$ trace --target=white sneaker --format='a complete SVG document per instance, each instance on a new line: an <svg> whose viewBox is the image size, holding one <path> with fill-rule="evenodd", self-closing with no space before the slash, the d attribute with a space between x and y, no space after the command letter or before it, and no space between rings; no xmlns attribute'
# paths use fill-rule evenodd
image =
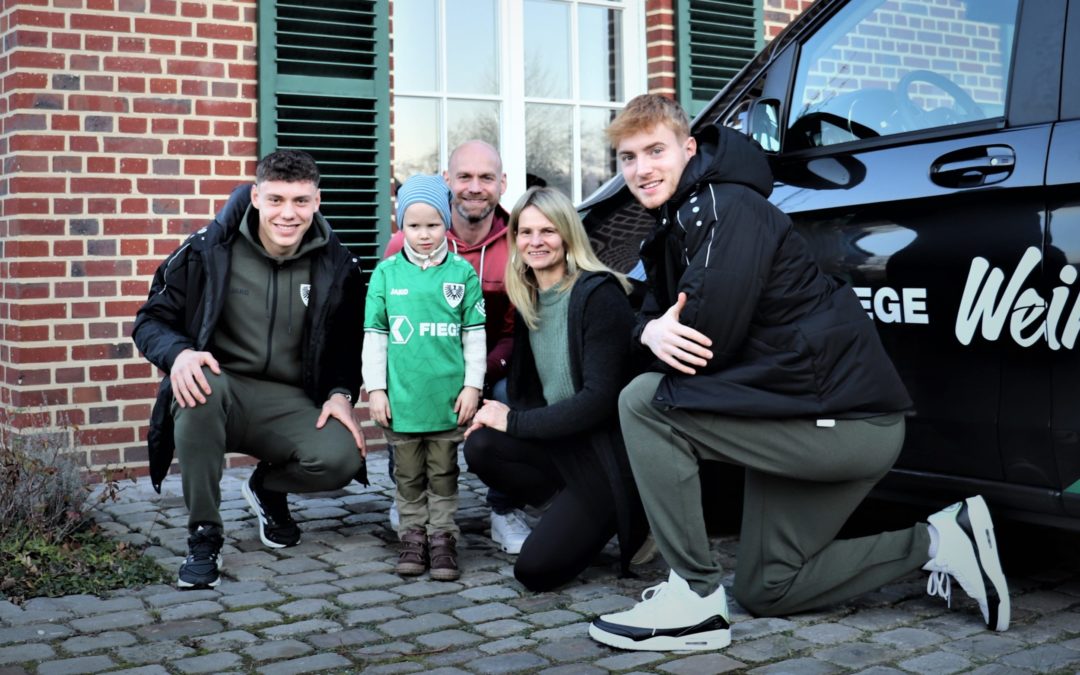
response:
<svg viewBox="0 0 1080 675"><path fill-rule="evenodd" d="M991 518L986 503L980 495L952 505L929 517L932 541L937 543L936 556L922 568L931 572L927 587L927 593L945 598L951 604L951 577L957 580L965 592L978 602L987 626L993 630L1003 631L1008 628L1010 620L1010 599L1007 585L1000 563Z"/></svg>
<svg viewBox="0 0 1080 675"><path fill-rule="evenodd" d="M725 590L722 585L710 595L703 598L689 588L689 584L672 570L667 581L646 589L642 595L642 600L629 610L599 617L592 622L589 629L590 636L601 643L621 649L655 651L688 650L715 650L727 647L731 642L729 616Z"/></svg>
<svg viewBox="0 0 1080 675"><path fill-rule="evenodd" d="M398 531L400 524L400 515L396 504L396 500L393 500L388 513L390 525L394 531Z"/></svg>
<svg viewBox="0 0 1080 675"><path fill-rule="evenodd" d="M491 516L491 537L494 542L499 545L504 552L514 555L519 554L525 541L531 533L531 529L525 521L522 513L518 509L514 509L505 514L498 514L492 511Z"/></svg>

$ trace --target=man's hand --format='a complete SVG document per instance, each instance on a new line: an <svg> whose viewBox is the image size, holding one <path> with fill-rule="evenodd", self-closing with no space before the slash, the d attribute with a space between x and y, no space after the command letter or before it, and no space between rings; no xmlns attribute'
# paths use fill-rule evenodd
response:
<svg viewBox="0 0 1080 675"><path fill-rule="evenodd" d="M321 414L316 423L316 429L322 429L331 417L340 421L351 433L362 457L366 457L366 445L362 434L352 413L353 405L344 394L335 393L323 403Z"/></svg>
<svg viewBox="0 0 1080 675"><path fill-rule="evenodd" d="M477 410L481 392L480 390L470 386L463 387L456 400L454 410L458 415L458 425L460 426L472 419Z"/></svg>
<svg viewBox="0 0 1080 675"><path fill-rule="evenodd" d="M385 390L381 389L369 392L369 408L372 419L380 426L386 428L390 427L392 416L387 395Z"/></svg>
<svg viewBox="0 0 1080 675"><path fill-rule="evenodd" d="M709 348L712 342L707 336L693 328L680 323L679 316L686 303L687 295L680 291L676 304L659 317L646 324L640 338L642 344L648 347L659 359L679 372L691 375L697 373L693 366L703 367L713 355Z"/></svg>
<svg viewBox="0 0 1080 675"><path fill-rule="evenodd" d="M505 432L507 428L507 421L510 408L503 403L493 400L485 400L482 407L477 411L473 418L473 424L464 432L465 439L473 432L483 427L489 427L496 430Z"/></svg>
<svg viewBox="0 0 1080 675"><path fill-rule="evenodd" d="M206 403L206 395L211 394L211 388L202 370L203 365L209 367L214 374L221 375L220 365L210 352L185 349L175 359L169 375L175 400L181 408L194 407L199 404Z"/></svg>

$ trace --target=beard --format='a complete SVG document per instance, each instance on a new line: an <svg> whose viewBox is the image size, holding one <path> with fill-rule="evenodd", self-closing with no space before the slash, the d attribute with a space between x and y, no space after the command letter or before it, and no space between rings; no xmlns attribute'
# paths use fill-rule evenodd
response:
<svg viewBox="0 0 1080 675"><path fill-rule="evenodd" d="M482 221L492 214L495 207L494 205L488 204L477 213L469 212L463 204L458 203L455 207L459 215L467 221L474 224Z"/></svg>

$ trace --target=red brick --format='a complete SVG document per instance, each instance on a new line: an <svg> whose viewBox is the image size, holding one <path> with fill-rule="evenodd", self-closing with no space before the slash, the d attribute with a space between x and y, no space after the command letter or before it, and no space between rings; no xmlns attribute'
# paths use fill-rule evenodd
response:
<svg viewBox="0 0 1080 675"><path fill-rule="evenodd" d="M84 241L80 239L76 240L62 240L54 242L53 247L53 255L57 257L75 257L84 255Z"/></svg>
<svg viewBox="0 0 1080 675"><path fill-rule="evenodd" d="M229 65L229 78L236 80L257 80L257 66L238 63L233 63Z"/></svg>
<svg viewBox="0 0 1080 675"><path fill-rule="evenodd" d="M148 277L153 275L158 267L161 261L157 259L144 259L137 261L136 274L140 276L144 276ZM175 247L169 249L170 253Z"/></svg>
<svg viewBox="0 0 1080 675"><path fill-rule="evenodd" d="M114 360L130 358L134 356L132 343L127 342L121 343L73 346L71 350L73 360Z"/></svg>
<svg viewBox="0 0 1080 675"><path fill-rule="evenodd" d="M120 332L115 323L91 323L89 326L89 339L114 339L118 337Z"/></svg>
<svg viewBox="0 0 1080 675"><path fill-rule="evenodd" d="M121 93L144 93L146 90L146 82L144 78L128 76L128 77L118 77L118 91Z"/></svg>
<svg viewBox="0 0 1080 675"><path fill-rule="evenodd" d="M220 176L240 176L242 167L241 162L229 160L217 160L214 164L214 172Z"/></svg>
<svg viewBox="0 0 1080 675"><path fill-rule="evenodd" d="M61 53L22 51L16 51L9 57L10 68L42 69L61 70L65 68L66 62L65 55Z"/></svg>
<svg viewBox="0 0 1080 675"><path fill-rule="evenodd" d="M115 281L105 281L98 280L88 282L87 287L87 292L90 297L111 297L116 295L116 291L117 285Z"/></svg>
<svg viewBox="0 0 1080 675"><path fill-rule="evenodd" d="M115 10L114 0L86 0L87 9L103 12L111 12Z"/></svg>
<svg viewBox="0 0 1080 675"><path fill-rule="evenodd" d="M73 54L70 58L70 68L74 71L98 71L100 68L100 56L89 54Z"/></svg>
<svg viewBox="0 0 1080 675"><path fill-rule="evenodd" d="M145 158L123 158L120 162L120 169L121 173L130 174L147 174L149 166L149 160Z"/></svg>
<svg viewBox="0 0 1080 675"><path fill-rule="evenodd" d="M19 282L21 283L10 283L6 285L7 297L23 300L27 300L46 299L50 297L49 292L49 283Z"/></svg>
<svg viewBox="0 0 1080 675"><path fill-rule="evenodd" d="M66 389L49 390L37 389L30 391L13 391L11 394L11 401L13 406L21 407L65 405L68 401L68 393Z"/></svg>
<svg viewBox="0 0 1080 675"><path fill-rule="evenodd" d="M34 172L43 173L49 170L49 162L47 157L37 156L23 156L11 156L5 159L4 166L4 173L8 174L12 174L20 172Z"/></svg>
<svg viewBox="0 0 1080 675"><path fill-rule="evenodd" d="M190 180L140 178L137 182L138 190L140 194L195 194L195 182ZM170 148L170 153L173 152Z"/></svg>
<svg viewBox="0 0 1080 675"><path fill-rule="evenodd" d="M28 326L30 325L13 325L8 327L5 337L12 342L37 342L49 340L50 331L48 326L42 325Z"/></svg>
<svg viewBox="0 0 1080 675"><path fill-rule="evenodd" d="M231 121L215 121L214 126L214 132L215 136L239 136L241 126L239 122Z"/></svg>
<svg viewBox="0 0 1080 675"><path fill-rule="evenodd" d="M131 380L143 378L150 378L154 375L152 365L146 362L140 362L138 363L131 363L123 365L123 376L125 380Z"/></svg>
<svg viewBox="0 0 1080 675"><path fill-rule="evenodd" d="M141 298L140 300L130 301L114 301L105 303L105 316L110 317L134 317L144 302Z"/></svg>
<svg viewBox="0 0 1080 675"><path fill-rule="evenodd" d="M143 118L133 118L121 117L119 120L119 131L122 133L128 133L141 134L146 132L148 128L148 121Z"/></svg>
<svg viewBox="0 0 1080 675"><path fill-rule="evenodd" d="M126 421L139 421L144 422L149 419L152 411L150 404L138 404L136 405L127 405L123 407L123 419Z"/></svg>
<svg viewBox="0 0 1080 675"><path fill-rule="evenodd" d="M149 92L155 94L177 94L177 84L176 80L167 78L151 78L150 83Z"/></svg>
<svg viewBox="0 0 1080 675"><path fill-rule="evenodd" d="M74 324L63 324L54 326L54 340L61 341L67 340L72 341L85 339L85 325L80 323Z"/></svg>
<svg viewBox="0 0 1080 675"><path fill-rule="evenodd" d="M131 181L127 179L111 178L85 178L73 177L71 180L71 193L120 194L127 194L131 192Z"/></svg>
<svg viewBox="0 0 1080 675"><path fill-rule="evenodd" d="M145 239L141 239L123 238L120 243L120 254L126 256L142 256L149 255L149 241ZM129 295L133 294L132 290L126 289L122 287L122 295ZM134 293L145 295L146 290L144 286L142 290ZM130 284L134 282L126 281L122 284Z"/></svg>
<svg viewBox="0 0 1080 675"><path fill-rule="evenodd" d="M173 0L151 0L150 9L151 13L156 14L160 14L174 16L177 14L177 3Z"/></svg>
<svg viewBox="0 0 1080 675"><path fill-rule="evenodd" d="M151 133L158 135L173 135L179 133L179 120L172 118L164 117L166 118L156 118L152 120L151 127Z"/></svg>
<svg viewBox="0 0 1080 675"><path fill-rule="evenodd" d="M117 16L85 14L74 14L70 16L70 28L78 30L124 32L131 32L131 22L129 18L122 16Z"/></svg>
<svg viewBox="0 0 1080 675"><path fill-rule="evenodd" d="M52 303L40 304L29 304L25 302L11 307L11 319L15 321L36 321L67 318L68 312L68 307L63 304Z"/></svg>
<svg viewBox="0 0 1080 675"><path fill-rule="evenodd" d="M100 304L95 302L84 302L82 303L72 303L71 308L71 317L84 319L93 318L97 318L101 316L101 311Z"/></svg>
<svg viewBox="0 0 1080 675"><path fill-rule="evenodd" d="M89 375L91 381L114 381L118 378L119 372L119 368L115 365L106 365L102 366L92 366L88 369Z"/></svg>
<svg viewBox="0 0 1080 675"><path fill-rule="evenodd" d="M158 383L153 382L138 384L114 385L106 386L106 395L109 400L133 400L155 398L158 387Z"/></svg>
<svg viewBox="0 0 1080 675"><path fill-rule="evenodd" d="M205 176L211 174L211 161L200 159L198 160L185 160L184 165L184 173L188 175L198 175Z"/></svg>
<svg viewBox="0 0 1080 675"><path fill-rule="evenodd" d="M55 198L53 202L54 213L59 214L79 214L84 212L84 200L77 198Z"/></svg>
<svg viewBox="0 0 1080 675"><path fill-rule="evenodd" d="M237 44L215 43L213 46L213 55L215 59L226 61L236 60L239 52Z"/></svg>
<svg viewBox="0 0 1080 675"><path fill-rule="evenodd" d="M196 33L199 38L244 41L250 41L254 40L254 30L252 26L240 25L227 25L211 23L198 23Z"/></svg>
<svg viewBox="0 0 1080 675"><path fill-rule="evenodd" d="M82 38L81 34L62 33L51 33L51 47L54 49L77 50L82 49Z"/></svg>
<svg viewBox="0 0 1080 675"><path fill-rule="evenodd" d="M215 117L219 116L224 117L251 117L253 114L253 103L249 102L237 102L223 101L203 100L196 102L196 114Z"/></svg>
<svg viewBox="0 0 1080 675"><path fill-rule="evenodd" d="M220 21L238 21L240 18L239 8L234 5L227 5L215 4L213 8L213 19Z"/></svg>
<svg viewBox="0 0 1080 675"><path fill-rule="evenodd" d="M57 131L78 131L80 128L80 118L72 115L53 115L50 121L52 130Z"/></svg>
<svg viewBox="0 0 1080 675"><path fill-rule="evenodd" d="M184 2L181 6L181 15L185 17L194 18L201 18L207 16L207 7L205 2Z"/></svg>
<svg viewBox="0 0 1080 675"><path fill-rule="evenodd" d="M188 119L184 121L183 131L185 135L209 135L210 131L210 120Z"/></svg>
<svg viewBox="0 0 1080 675"><path fill-rule="evenodd" d="M101 392L99 387L77 387L72 389L72 402L78 404L101 402Z"/></svg>
<svg viewBox="0 0 1080 675"><path fill-rule="evenodd" d="M146 42L144 38L134 37L121 37L117 39L117 51L128 53L146 53Z"/></svg>
<svg viewBox="0 0 1080 675"><path fill-rule="evenodd" d="M144 198L131 198L121 200L121 212L131 215L148 212L148 200Z"/></svg>
<svg viewBox="0 0 1080 675"><path fill-rule="evenodd" d="M65 192L67 179L62 177L12 177L10 180L10 192L15 193L61 193Z"/></svg>
<svg viewBox="0 0 1080 675"><path fill-rule="evenodd" d="M121 57L107 56L104 61L105 70L119 72L137 72L155 74L160 74L162 71L159 59L132 57Z"/></svg>
<svg viewBox="0 0 1080 675"><path fill-rule="evenodd" d="M202 42L182 41L180 47L180 54L187 57L204 57L208 55L208 48L206 42Z"/></svg>
<svg viewBox="0 0 1080 675"><path fill-rule="evenodd" d="M118 449L100 450L91 449L90 454L90 462L91 466L111 465L119 464L121 461L121 454ZM90 422L93 423L93 418Z"/></svg>
<svg viewBox="0 0 1080 675"><path fill-rule="evenodd" d="M52 347L35 347L31 348L23 347L10 347L11 360L15 364L42 363L54 363L65 362L67 355L67 349L64 347L50 346Z"/></svg>
<svg viewBox="0 0 1080 675"><path fill-rule="evenodd" d="M117 212L116 200L111 198L92 198L88 200L87 212L91 214L112 214Z"/></svg>
<svg viewBox="0 0 1080 675"><path fill-rule="evenodd" d="M115 158L109 157L89 157L87 160L87 170L91 173L115 173L116 169L116 162Z"/></svg>
<svg viewBox="0 0 1080 675"><path fill-rule="evenodd" d="M48 262L44 261L32 262L20 262L16 261L9 264L9 273L12 278L33 278L67 276L66 263L62 262Z"/></svg>
<svg viewBox="0 0 1080 675"><path fill-rule="evenodd" d="M184 80L181 84L181 93L187 96L207 96L209 92L208 82L200 80Z"/></svg>
<svg viewBox="0 0 1080 675"><path fill-rule="evenodd" d="M3 92L11 92L18 89L38 90L47 88L49 85L49 75L42 73L18 72L20 73L12 73L3 78Z"/></svg>
<svg viewBox="0 0 1080 675"><path fill-rule="evenodd" d="M25 151L34 152L58 152L64 150L65 140L63 136L30 135L19 134L11 137L10 144L10 151L15 152Z"/></svg>
<svg viewBox="0 0 1080 675"><path fill-rule="evenodd" d="M8 103L11 110L24 109L59 110L64 109L64 97L59 94L53 94L18 92L10 95Z"/></svg>
<svg viewBox="0 0 1080 675"><path fill-rule="evenodd" d="M79 445L86 446L96 446L120 443L129 443L135 440L134 430L128 426L124 428L110 429L80 429L75 431L75 440Z"/></svg>
<svg viewBox="0 0 1080 675"><path fill-rule="evenodd" d="M69 148L72 152L91 153L95 153L99 152L98 138L94 137L80 137L72 136L67 139Z"/></svg>
<svg viewBox="0 0 1080 675"><path fill-rule="evenodd" d="M94 111L118 113L128 112L128 103L127 99L119 97L95 95L72 95L68 97L68 104L67 109L71 111Z"/></svg>
<svg viewBox="0 0 1080 675"><path fill-rule="evenodd" d="M57 12L36 11L25 9L17 9L10 15L10 26L32 26L46 28L65 28L65 14Z"/></svg>
<svg viewBox="0 0 1080 675"><path fill-rule="evenodd" d="M174 40L154 38L149 41L149 50L151 54L162 56L171 56L176 54L176 43Z"/></svg>
<svg viewBox="0 0 1080 675"><path fill-rule="evenodd" d="M141 34L168 35L184 37L191 36L192 32L192 26L191 22L146 18L135 18L135 31Z"/></svg>
<svg viewBox="0 0 1080 675"><path fill-rule="evenodd" d="M208 194L227 195L237 187L237 181L234 179L230 180L202 180L199 184L201 194Z"/></svg>
<svg viewBox="0 0 1080 675"><path fill-rule="evenodd" d="M103 233L107 236L129 235L133 234L142 235L153 235L162 234L163 228L160 220L126 218L124 219L105 219ZM136 271L136 274L143 274L143 271Z"/></svg>
<svg viewBox="0 0 1080 675"><path fill-rule="evenodd" d="M186 99L139 98L133 100L133 112L138 113L147 113L169 115L189 115L191 112L191 102Z"/></svg>
<svg viewBox="0 0 1080 675"><path fill-rule="evenodd" d="M225 68L223 64L213 61L168 60L166 63L166 72L171 75L178 76L188 76L214 78L221 78L225 76Z"/></svg>
<svg viewBox="0 0 1080 675"><path fill-rule="evenodd" d="M76 384L85 382L85 372L83 368L57 368L55 378L57 384Z"/></svg>
<svg viewBox="0 0 1080 675"><path fill-rule="evenodd" d="M4 251L5 257L9 259L21 257L48 257L49 253L49 242L37 240L12 240L7 242Z"/></svg>
<svg viewBox="0 0 1080 675"><path fill-rule="evenodd" d="M59 282L54 285L54 297L58 299L65 298L81 298L85 297L85 286L84 282L79 281L77 282Z"/></svg>
<svg viewBox="0 0 1080 675"><path fill-rule="evenodd" d="M102 35L86 35L84 39L85 49L90 52L104 53L113 51L114 39L112 36Z"/></svg>

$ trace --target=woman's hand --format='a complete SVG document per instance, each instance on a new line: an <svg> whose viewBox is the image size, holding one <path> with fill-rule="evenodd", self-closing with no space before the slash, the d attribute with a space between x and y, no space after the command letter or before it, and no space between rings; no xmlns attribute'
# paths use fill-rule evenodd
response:
<svg viewBox="0 0 1080 675"><path fill-rule="evenodd" d="M457 425L461 426L469 422L476 413L481 392L477 388L469 386L463 387L456 400L454 410L458 415Z"/></svg>
<svg viewBox="0 0 1080 675"><path fill-rule="evenodd" d="M382 427L389 428L392 417L388 398L385 390L382 389L369 392L369 407L371 415L375 422Z"/></svg>
<svg viewBox="0 0 1080 675"><path fill-rule="evenodd" d="M473 423L465 432L465 439L474 431L483 427L488 427L496 430L505 432L507 428L507 421L510 408L503 403L493 400L485 400L483 405L476 413L473 418Z"/></svg>

